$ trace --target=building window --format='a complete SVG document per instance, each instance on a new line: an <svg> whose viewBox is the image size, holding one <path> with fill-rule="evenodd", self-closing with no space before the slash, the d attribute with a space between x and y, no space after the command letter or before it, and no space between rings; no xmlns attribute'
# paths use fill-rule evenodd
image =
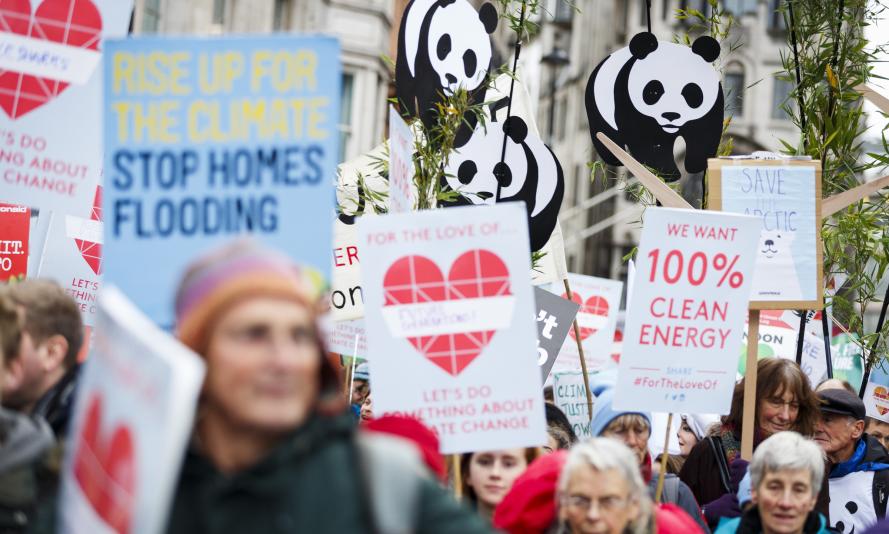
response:
<svg viewBox="0 0 889 534"><path fill-rule="evenodd" d="M781 8L783 0L770 0L769 5L768 17L767 18L768 30L781 32L782 31L786 31L787 27L783 12Z"/></svg>
<svg viewBox="0 0 889 534"><path fill-rule="evenodd" d="M796 102L791 97L795 85L791 81L775 77L773 89L773 100L772 119L790 120L793 118L788 114L787 110L796 111Z"/></svg>
<svg viewBox="0 0 889 534"><path fill-rule="evenodd" d="M226 0L213 0L212 23L218 25L223 25L225 20Z"/></svg>
<svg viewBox="0 0 889 534"><path fill-rule="evenodd" d="M275 0L274 6L273 25L273 30L278 31L289 29L291 21L292 5L292 0Z"/></svg>
<svg viewBox="0 0 889 534"><path fill-rule="evenodd" d="M756 13L757 0L724 0L723 5L724 9L737 17L749 13Z"/></svg>
<svg viewBox="0 0 889 534"><path fill-rule="evenodd" d="M573 19L574 9L571 4L562 0L557 0L553 17L553 22L557 24L566 25L570 25Z"/></svg>
<svg viewBox="0 0 889 534"><path fill-rule="evenodd" d="M586 166L580 164L576 166L575 172L573 189L574 199L574 205L577 206L584 200L584 193L582 190L582 184L586 177L585 170Z"/></svg>
<svg viewBox="0 0 889 534"><path fill-rule="evenodd" d="M156 33L158 29L159 25L160 8L159 7L160 0L145 0L143 8L142 24L141 31L145 33Z"/></svg>
<svg viewBox="0 0 889 534"><path fill-rule="evenodd" d="M743 118L743 93L745 88L744 83L744 74L742 69L737 65L733 65L734 69L730 66L724 77L725 109L727 114L739 118Z"/></svg>
<svg viewBox="0 0 889 534"><path fill-rule="evenodd" d="M345 161L347 153L347 147L352 135L352 117L354 82L354 74L350 73L344 73L342 77L341 98L340 121L338 127L340 135L340 143L338 159L340 163Z"/></svg>
<svg viewBox="0 0 889 534"><path fill-rule="evenodd" d="M685 10L690 9L694 9L700 12L705 15L705 16L709 14L709 5L707 0L680 0L679 4L679 8Z"/></svg>

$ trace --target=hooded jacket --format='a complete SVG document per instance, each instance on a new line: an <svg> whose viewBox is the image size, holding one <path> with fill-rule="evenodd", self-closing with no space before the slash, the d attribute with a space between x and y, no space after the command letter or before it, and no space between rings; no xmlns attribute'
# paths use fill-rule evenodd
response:
<svg viewBox="0 0 889 534"><path fill-rule="evenodd" d="M754 506L744 513L743 516L729 519L727 518L721 521L714 534L761 534L763 530L761 519L757 507ZM815 511L809 513L803 528L803 534L830 534L825 518Z"/></svg>
<svg viewBox="0 0 889 534"><path fill-rule="evenodd" d="M491 531L478 516L458 503L428 475L424 476L418 459L416 472L406 472L397 459L402 450L390 446L378 447L371 454L360 445L352 418L347 412L336 416L315 415L276 447L268 456L255 465L235 474L223 474L202 455L193 450L187 453L173 503L168 529L169 534L238 534L249 532L268 534L302 532L322 533L409 532L420 530L431 533L486 533ZM413 526L402 529L387 527L385 520L392 517L396 520L408 520ZM390 454L387 466L379 461L388 450Z"/></svg>
<svg viewBox="0 0 889 534"><path fill-rule="evenodd" d="M861 532L885 517L889 490L889 454L877 439L865 433L858 442L851 458L845 462L833 465L830 470L828 479L830 499L830 524L839 531L850 531L850 525L854 525L855 532Z"/></svg>
<svg viewBox="0 0 889 534"><path fill-rule="evenodd" d="M48 424L41 419L0 408L0 534L25 532L30 528L41 498L41 486L40 467L47 453L54 443L53 434Z"/></svg>

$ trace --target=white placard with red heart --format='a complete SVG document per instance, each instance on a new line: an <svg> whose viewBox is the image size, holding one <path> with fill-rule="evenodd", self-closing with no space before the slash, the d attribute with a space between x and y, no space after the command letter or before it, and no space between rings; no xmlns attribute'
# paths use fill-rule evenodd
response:
<svg viewBox="0 0 889 534"><path fill-rule="evenodd" d="M15 2L0 2L0 151L5 156L0 171L0 200L85 218L89 218L95 189L102 175L103 150L101 125L102 69L98 67L106 38L126 35L133 7L133 0L22 0Z"/></svg>
<svg viewBox="0 0 889 534"><path fill-rule="evenodd" d="M98 310L98 295L101 284L103 224L101 214L101 188L97 188L93 209L89 219L58 213L50 213L48 229L36 276L55 280L75 301L80 309L85 326L94 327Z"/></svg>
<svg viewBox="0 0 889 534"><path fill-rule="evenodd" d="M80 377L71 430L71 443L67 448L63 475L60 532L76 534L116 533L153 534L163 531L182 460L191 432L198 396L205 372L203 360L158 328L113 286L102 290L92 351Z"/></svg>
<svg viewBox="0 0 889 534"><path fill-rule="evenodd" d="M884 422L889 422L889 373L883 368L887 366L886 361L881 361L872 368L863 399L865 404L866 412L868 416Z"/></svg>
<svg viewBox="0 0 889 534"><path fill-rule="evenodd" d="M602 348L610 346L613 342L617 316L620 309L623 286L623 282L613 280L569 273L568 279L572 294L572 300L581 306L576 318L578 325L588 371L595 372L614 367L616 363L609 351ZM553 368L553 372L564 372L577 371L581 369L576 338L573 327L564 342L562 348ZM563 283L555 283L550 289L564 298L568 297Z"/></svg>
<svg viewBox="0 0 889 534"><path fill-rule="evenodd" d="M540 371L537 366L535 309L528 267L530 259L525 208L519 202L492 206L456 208L362 218L359 222L359 245L362 251L362 285L365 297L365 320L375 413L412 413L438 432L443 454L542 445L546 439Z"/></svg>

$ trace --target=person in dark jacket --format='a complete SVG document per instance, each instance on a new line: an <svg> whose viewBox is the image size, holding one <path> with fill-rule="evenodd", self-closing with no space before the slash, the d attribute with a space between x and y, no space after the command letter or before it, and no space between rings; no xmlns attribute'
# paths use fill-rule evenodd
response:
<svg viewBox="0 0 889 534"><path fill-rule="evenodd" d="M745 380L741 380L735 388L729 415L722 418L722 424L714 429L709 436L697 443L688 456L679 474L680 479L687 484L702 507L710 525L715 525L721 517L737 517L741 514L736 495L738 486L746 471L746 463L740 458ZM767 437L780 431L793 430L805 436L811 436L819 416L817 399L812 391L807 378L795 362L777 358L760 359L757 366L756 405L754 436L754 449ZM818 504L820 512L826 509L825 501Z"/></svg>
<svg viewBox="0 0 889 534"><path fill-rule="evenodd" d="M195 262L184 275L176 298L177 336L206 360L207 371L194 428L194 436L174 495L168 530L170 534L312 533L409 532L473 533L490 531L471 511L462 507L427 473L419 449L402 438L357 430L336 373L324 354L317 323L321 291L311 272L293 265L286 257L247 241L238 241Z"/></svg>
<svg viewBox="0 0 889 534"><path fill-rule="evenodd" d="M647 485L650 499L655 497L658 477L652 475L652 461L648 446L651 429L650 414L643 412L621 412L613 409L614 390L606 380L596 384L592 389L596 396L590 428L594 436L610 437L619 440L630 448L636 456L642 478ZM674 504L685 512L699 525L703 532L709 532L709 528L703 519L700 508L689 488L674 474L666 473L661 502Z"/></svg>
<svg viewBox="0 0 889 534"><path fill-rule="evenodd" d="M22 282L4 287L3 291L19 308L23 316L22 335L18 350L7 355L6 367L7 379L3 385L4 405L14 410L46 419L59 441L66 437L72 409L79 368L77 359L83 343L83 326L80 311L76 302L55 282L42 279L27 279Z"/></svg>
<svg viewBox="0 0 889 534"><path fill-rule="evenodd" d="M824 452L831 464L829 474L830 518L831 525L840 532L862 532L886 516L886 507L889 496L889 455L877 439L865 433L865 405L858 396L843 389L829 389L818 392L822 417L816 426L814 439Z"/></svg>
<svg viewBox="0 0 889 534"><path fill-rule="evenodd" d="M45 420L0 407L0 534L16 534L28 531L32 527L41 501L46 471L42 467L55 440L52 431ZM4 381L4 358L18 352L21 339L21 312L6 294L0 293L0 384Z"/></svg>
<svg viewBox="0 0 889 534"><path fill-rule="evenodd" d="M771 533L794 534L825 534L829 532L826 519L817 512L815 508L824 473L823 455L816 444L794 432L779 432L764 440L754 453L750 466L752 506L739 518L724 518L714 534L754 534Z"/></svg>

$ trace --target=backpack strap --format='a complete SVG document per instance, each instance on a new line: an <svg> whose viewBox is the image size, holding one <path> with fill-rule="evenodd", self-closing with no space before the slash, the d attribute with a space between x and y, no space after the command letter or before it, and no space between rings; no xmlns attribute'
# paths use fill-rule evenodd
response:
<svg viewBox="0 0 889 534"><path fill-rule="evenodd" d="M725 493L732 493L730 484L731 476L728 466L726 454L723 447L722 441L719 436L707 436L706 440L709 444L717 465L720 478Z"/></svg>
<svg viewBox="0 0 889 534"><path fill-rule="evenodd" d="M872 486L873 500L876 517L881 520L886 517L887 503L889 499L889 470L885 469L875 472Z"/></svg>
<svg viewBox="0 0 889 534"><path fill-rule="evenodd" d="M410 534L419 530L422 484L428 476L417 448L403 439L378 433L367 433L359 431L354 438L359 468L363 482L363 489L374 533L397 534Z"/></svg>

